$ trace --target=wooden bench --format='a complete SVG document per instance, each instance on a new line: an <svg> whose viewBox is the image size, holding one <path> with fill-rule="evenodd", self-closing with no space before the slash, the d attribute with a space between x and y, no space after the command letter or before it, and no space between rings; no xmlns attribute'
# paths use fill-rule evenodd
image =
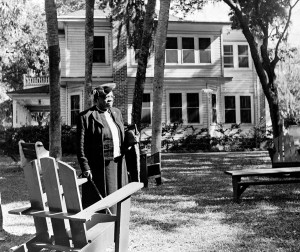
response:
<svg viewBox="0 0 300 252"><path fill-rule="evenodd" d="M274 148L269 150L269 154L271 159L272 165L273 168L286 167L300 167L300 157L299 150L295 144L294 143L294 138L288 134L284 135L281 135L273 140L274 142Z"/></svg>
<svg viewBox="0 0 300 252"><path fill-rule="evenodd" d="M298 175L300 175L300 167L294 167L290 168L280 168L258 169L237 170L231 171L225 171L225 174L232 175L233 197L234 202L239 202L239 199L243 192L251 185L260 185L281 184L300 183L300 178L297 178ZM248 178L251 177L268 177L268 180L241 180L246 177ZM293 176L297 176L294 179Z"/></svg>
<svg viewBox="0 0 300 252"><path fill-rule="evenodd" d="M148 156L146 153L144 153L140 155L140 178L141 182L143 182L145 187L148 187L148 180L150 177L154 177L157 185L161 185L162 182L161 177L161 153L157 153Z"/></svg>
<svg viewBox="0 0 300 252"><path fill-rule="evenodd" d="M75 169L67 164L60 161L56 162L54 158L48 157L40 158L41 168L41 174L36 159L25 166L24 171L25 179L28 187L31 206L19 209L9 211L10 214L18 214L32 216L36 230L36 234L32 239L13 249L16 252L35 252L44 249L49 250L75 252L103 252L111 245L115 244L115 251L128 251L130 199L131 195L143 187L143 183L134 182L127 185L85 209L82 209L79 182L77 178ZM99 213L99 211L107 209L114 205L117 205L117 215ZM52 228L49 227L50 223L45 220L50 217ZM43 197L44 192L47 198Z"/></svg>
<svg viewBox="0 0 300 252"><path fill-rule="evenodd" d="M39 168L40 166L40 159L44 157L49 157L49 151L45 149L43 143L39 141L35 143L25 143L25 141L21 140L20 140L18 144L19 144L20 163L21 168L23 168L29 163L33 160L37 159L38 165Z"/></svg>

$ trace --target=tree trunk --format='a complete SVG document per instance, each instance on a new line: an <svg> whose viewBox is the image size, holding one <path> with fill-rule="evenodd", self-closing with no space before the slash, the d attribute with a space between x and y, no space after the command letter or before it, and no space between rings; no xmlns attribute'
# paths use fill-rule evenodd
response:
<svg viewBox="0 0 300 252"><path fill-rule="evenodd" d="M142 104L142 100L144 89L148 59L150 54L150 49L152 41L152 37L154 26L154 16L155 12L156 0L148 0L146 7L146 11L144 19L142 40L138 58L138 63L136 76L134 93L132 111L132 123L136 124L139 130L141 129L141 122Z"/></svg>
<svg viewBox="0 0 300 252"><path fill-rule="evenodd" d="M154 69L153 92L153 102L152 125L152 130L151 153L152 155L158 152L161 153L162 124L162 110L163 90L164 78L165 56L165 50L169 16L170 0L160 1L160 7L158 25L155 41L155 64Z"/></svg>
<svg viewBox="0 0 300 252"><path fill-rule="evenodd" d="M84 104L84 109L87 109L92 106L91 91L92 93L92 75L93 59L94 37L94 8L95 0L86 0L86 9L85 30L85 77Z"/></svg>
<svg viewBox="0 0 300 252"><path fill-rule="evenodd" d="M60 96L60 52L58 36L58 27L56 6L54 0L45 0L45 6L47 29L47 36L49 56L49 71L50 79L49 77L50 86L49 84L50 94L50 112L49 135L49 148L50 156L60 160L62 154L61 143L61 119Z"/></svg>

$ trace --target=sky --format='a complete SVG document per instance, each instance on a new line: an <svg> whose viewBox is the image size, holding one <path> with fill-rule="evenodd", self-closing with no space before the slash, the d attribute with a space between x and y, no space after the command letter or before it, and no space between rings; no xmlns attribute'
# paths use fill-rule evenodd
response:
<svg viewBox="0 0 300 252"><path fill-rule="evenodd" d="M203 9L203 13L201 15L197 14L191 15L190 14L189 19L195 20L216 21L229 21L228 13L230 9L229 8L227 4L220 2L218 3L205 5ZM300 46L300 1L293 10L292 15L292 25L291 23L290 28L289 43L293 46Z"/></svg>

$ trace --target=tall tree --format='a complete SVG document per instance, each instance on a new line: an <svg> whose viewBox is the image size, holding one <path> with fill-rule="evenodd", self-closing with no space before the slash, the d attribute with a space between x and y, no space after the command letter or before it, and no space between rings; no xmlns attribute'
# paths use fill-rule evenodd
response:
<svg viewBox="0 0 300 252"><path fill-rule="evenodd" d="M92 88L92 76L93 60L94 38L94 10L95 0L86 0L86 7L85 28L85 90L84 95L85 99L85 109L88 109L92 104L91 94Z"/></svg>
<svg viewBox="0 0 300 252"><path fill-rule="evenodd" d="M25 1L19 0L12 1L4 0L0 2L0 57L1 81L7 85L9 89L18 90L23 88L23 74L27 74L29 71L38 74L46 74L48 70L48 58L46 42L46 28L44 11L40 3L30 0Z"/></svg>
<svg viewBox="0 0 300 252"><path fill-rule="evenodd" d="M159 14L158 25L155 40L155 63L154 68L153 91L153 102L152 125L151 155L161 152L162 124L162 108L164 76L165 60L165 53L166 41L168 25L169 14L170 4L171 0L160 1L160 9Z"/></svg>
<svg viewBox="0 0 300 252"><path fill-rule="evenodd" d="M142 103L142 99L144 90L144 86L146 78L147 63L149 58L151 45L152 45L154 29L154 18L155 12L156 0L149 0L146 6L146 11L143 24L143 31L140 49L138 55L138 63L136 75L134 94L132 106L132 122L136 124L139 130L141 127L141 121Z"/></svg>
<svg viewBox="0 0 300 252"><path fill-rule="evenodd" d="M280 113L278 94L278 84L276 78L275 69L277 64L281 59L284 53L281 49L282 43L286 40L287 36L293 9L298 4L299 0L275 0L269 1L249 0L223 0L231 9L230 17L233 22L231 26L235 29L241 29L249 45L251 54L256 71L264 93L268 102L272 124L273 137L279 136L282 132L282 123ZM199 1L197 0L175 0L177 7L189 12L195 9L200 9L206 0Z"/></svg>
<svg viewBox="0 0 300 252"><path fill-rule="evenodd" d="M49 146L50 156L60 160L62 154L61 141L61 118L60 95L60 51L58 35L58 29L57 12L55 2L55 0L45 0L45 6L47 29L47 37L49 56L49 76L50 87L49 85L50 93L50 112L49 135Z"/></svg>

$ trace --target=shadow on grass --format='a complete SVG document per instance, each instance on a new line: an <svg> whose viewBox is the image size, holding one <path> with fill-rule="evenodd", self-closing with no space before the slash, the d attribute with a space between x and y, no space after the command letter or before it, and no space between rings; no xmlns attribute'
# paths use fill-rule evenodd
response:
<svg viewBox="0 0 300 252"><path fill-rule="evenodd" d="M228 170L263 168L271 168L271 162L266 152L248 153L212 153L190 154L162 154L162 165L163 185L156 187L154 179L150 179L149 188L145 188L137 193L132 198L132 204L130 228L131 245L132 251L194 251L298 251L298 238L300 234L300 226L298 222L300 203L299 199L300 193L299 187L295 184L260 186L250 187L243 193L241 203L237 204L232 202L232 192L231 177L223 173ZM16 201L23 201L27 199L27 191L23 181L23 174L17 169L6 170L0 169L0 176L5 183L1 183L0 190L2 191L4 204ZM30 236L24 235L22 236L11 236L11 240L25 240ZM73 157L69 157L66 161L73 166L78 161ZM8 191L13 197L5 196ZM171 248L166 244L172 244Z"/></svg>

